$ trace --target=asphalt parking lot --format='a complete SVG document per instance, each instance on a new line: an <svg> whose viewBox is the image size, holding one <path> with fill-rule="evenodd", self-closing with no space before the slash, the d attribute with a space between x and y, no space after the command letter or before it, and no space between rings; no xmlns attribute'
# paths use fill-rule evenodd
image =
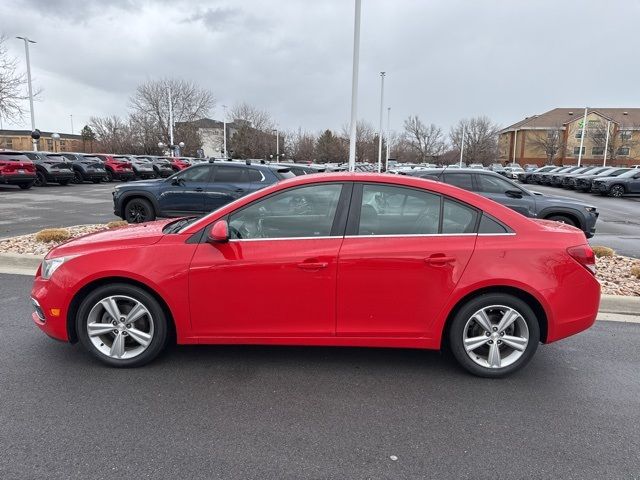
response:
<svg viewBox="0 0 640 480"><path fill-rule="evenodd" d="M49 339L32 324L28 299L31 277L0 274L2 338L0 353L0 445L0 476L3 480L33 478L70 479L131 478L247 478L272 479L327 478L640 478L640 360L638 356L639 325L599 321L592 329L559 343L541 347L531 364L518 374L502 380L479 379L463 372L446 356L436 352L379 349L210 346L175 347L151 365L137 369L111 369L100 365L80 348Z"/></svg>
<svg viewBox="0 0 640 480"><path fill-rule="evenodd" d="M640 258L640 196L630 196L622 198L614 198L588 193L583 193L565 189L528 184L523 186L528 189L551 195L561 196L573 198L597 207L600 214L596 227L596 235L590 239L591 245L604 245L612 248L622 255Z"/></svg>
<svg viewBox="0 0 640 480"><path fill-rule="evenodd" d="M118 182L108 184L88 184L63 186L51 186L23 191L13 187L0 185L0 238L36 232L43 228L106 222L119 219L112 214L113 205L110 192ZM613 247L619 254L640 258L640 196L618 199L554 188L535 185L523 185L529 189L545 193L575 198L596 206L600 212L596 236L589 241L593 245L603 245Z"/></svg>

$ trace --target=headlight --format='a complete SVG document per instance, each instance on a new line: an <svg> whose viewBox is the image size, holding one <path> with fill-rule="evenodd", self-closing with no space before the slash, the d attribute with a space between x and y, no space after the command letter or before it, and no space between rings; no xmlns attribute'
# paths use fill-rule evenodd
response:
<svg viewBox="0 0 640 480"><path fill-rule="evenodd" d="M75 257L75 256L70 256L54 258L50 259L44 259L42 263L41 275L43 279L50 279L53 274L62 264L71 259Z"/></svg>

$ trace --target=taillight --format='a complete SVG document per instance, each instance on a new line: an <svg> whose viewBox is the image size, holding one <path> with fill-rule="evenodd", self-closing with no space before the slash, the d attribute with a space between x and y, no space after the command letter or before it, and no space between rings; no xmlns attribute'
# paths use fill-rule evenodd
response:
<svg viewBox="0 0 640 480"><path fill-rule="evenodd" d="M588 244L578 245L579 246L568 247L567 251L572 258L587 269L594 274L596 273L596 265L595 256L593 251Z"/></svg>

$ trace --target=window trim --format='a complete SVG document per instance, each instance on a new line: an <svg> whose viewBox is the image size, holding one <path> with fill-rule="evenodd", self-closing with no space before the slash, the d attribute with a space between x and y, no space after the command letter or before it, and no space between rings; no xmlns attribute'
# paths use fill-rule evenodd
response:
<svg viewBox="0 0 640 480"><path fill-rule="evenodd" d="M417 187L383 182L355 182L351 201L351 205L345 234L345 238L377 238L412 237L422 237L465 236L478 235L478 229L483 210L445 194ZM363 190L365 185L392 187L409 189L422 193L440 196L440 210L438 230L439 233L433 234L404 234L366 235L359 235L358 233L362 203ZM474 233L442 233L442 228L444 204L445 199L452 201L470 209L476 213L474 228Z"/></svg>

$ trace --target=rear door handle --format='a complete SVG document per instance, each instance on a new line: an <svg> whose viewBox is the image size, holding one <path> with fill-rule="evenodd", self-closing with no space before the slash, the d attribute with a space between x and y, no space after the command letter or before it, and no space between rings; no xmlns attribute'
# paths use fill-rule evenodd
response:
<svg viewBox="0 0 640 480"><path fill-rule="evenodd" d="M445 265L453 262L457 259L454 257L442 255L433 255L424 259L427 264L434 265Z"/></svg>
<svg viewBox="0 0 640 480"><path fill-rule="evenodd" d="M304 262L302 263L297 264L298 268L305 270L317 270L328 267L328 262Z"/></svg>

